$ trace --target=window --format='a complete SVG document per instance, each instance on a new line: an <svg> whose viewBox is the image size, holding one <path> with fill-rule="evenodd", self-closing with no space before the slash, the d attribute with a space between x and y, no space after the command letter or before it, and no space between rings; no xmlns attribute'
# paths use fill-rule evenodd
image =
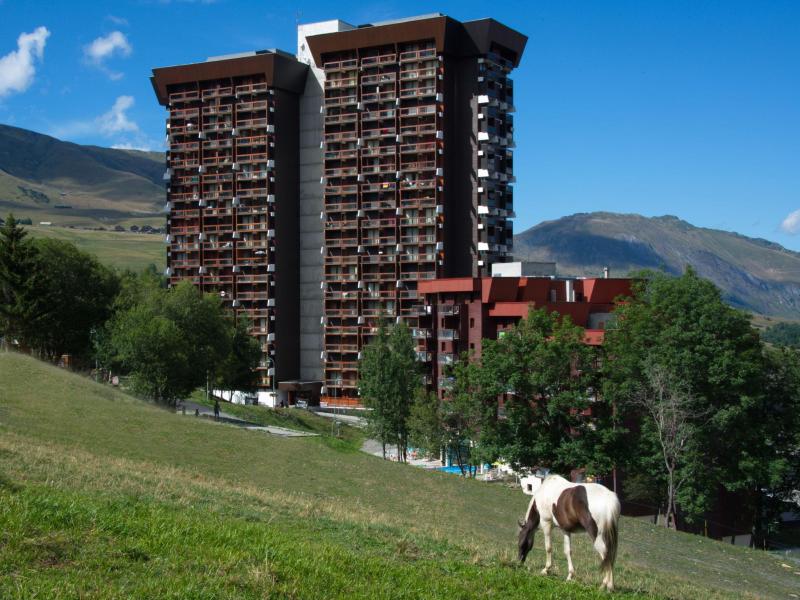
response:
<svg viewBox="0 0 800 600"><path fill-rule="evenodd" d="M474 328L475 326L475 322L474 318L471 317L470 320L470 328Z"/></svg>

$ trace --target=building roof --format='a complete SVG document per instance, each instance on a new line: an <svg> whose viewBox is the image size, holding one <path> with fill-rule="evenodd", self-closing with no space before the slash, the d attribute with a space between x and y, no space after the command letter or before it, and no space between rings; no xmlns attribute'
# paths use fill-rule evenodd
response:
<svg viewBox="0 0 800 600"><path fill-rule="evenodd" d="M434 39L438 52L463 56L485 54L489 51L492 41L513 52L515 56L514 65L518 65L527 40L526 36L492 19L483 19L461 23L447 16L436 13L434 14L380 23L363 25L351 30L309 36L307 40L316 65L322 66L322 56L329 53L353 49L379 46L392 43L407 43L429 39Z"/></svg>
<svg viewBox="0 0 800 600"><path fill-rule="evenodd" d="M213 57L203 62L157 68L153 69L151 81L160 104L166 106L168 102L167 88L172 85L208 80L223 79L263 74L268 85L298 94L304 90L308 66L286 52L273 50L266 50L219 57Z"/></svg>

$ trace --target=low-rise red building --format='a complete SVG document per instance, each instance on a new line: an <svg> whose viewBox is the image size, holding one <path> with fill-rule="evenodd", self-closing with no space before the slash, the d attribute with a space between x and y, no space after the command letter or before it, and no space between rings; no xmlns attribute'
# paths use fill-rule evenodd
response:
<svg viewBox="0 0 800 600"><path fill-rule="evenodd" d="M606 326L613 318L612 313L617 297L631 295L631 279L609 278L503 277L446 278L419 282L419 293L424 302L425 320L420 320L420 327L412 330L413 336L419 340L427 340L427 351L421 352L419 358L427 364L428 382L441 394L445 369L464 352L471 351L479 357L483 339L497 339L499 333L511 327L527 315L530 308L542 308L570 316L573 322L585 329L586 344L602 345Z"/></svg>

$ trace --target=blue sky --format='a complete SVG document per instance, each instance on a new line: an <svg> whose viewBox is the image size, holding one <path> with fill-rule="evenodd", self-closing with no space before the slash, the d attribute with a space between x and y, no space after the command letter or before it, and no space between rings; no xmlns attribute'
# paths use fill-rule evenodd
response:
<svg viewBox="0 0 800 600"><path fill-rule="evenodd" d="M515 77L516 131L516 231L573 213L603 210L651 215L674 214L696 225L730 230L775 241L800 251L800 2L667 1L431 2L389 0L333 3L315 0L296 5L258 0L120 0L115 2L0 0L0 121L78 142L109 146L163 148L164 110L157 104L148 79L151 67L198 61L212 55L274 47L295 51L297 23L339 18L355 24L439 11L461 20L490 16L530 36L527 49Z"/></svg>

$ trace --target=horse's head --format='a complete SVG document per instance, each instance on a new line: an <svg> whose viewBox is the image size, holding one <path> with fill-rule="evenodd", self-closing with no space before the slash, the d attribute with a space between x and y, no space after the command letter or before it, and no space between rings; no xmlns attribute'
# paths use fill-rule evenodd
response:
<svg viewBox="0 0 800 600"><path fill-rule="evenodd" d="M527 495L534 495L541 486L545 478L537 473L535 473L528 476L520 478L520 484L523 492Z"/></svg>
<svg viewBox="0 0 800 600"><path fill-rule="evenodd" d="M534 500L530 508L526 522L521 521L518 523L519 527L518 546L518 560L523 564L527 556L533 546L534 540L534 533L539 524L540 516Z"/></svg>

